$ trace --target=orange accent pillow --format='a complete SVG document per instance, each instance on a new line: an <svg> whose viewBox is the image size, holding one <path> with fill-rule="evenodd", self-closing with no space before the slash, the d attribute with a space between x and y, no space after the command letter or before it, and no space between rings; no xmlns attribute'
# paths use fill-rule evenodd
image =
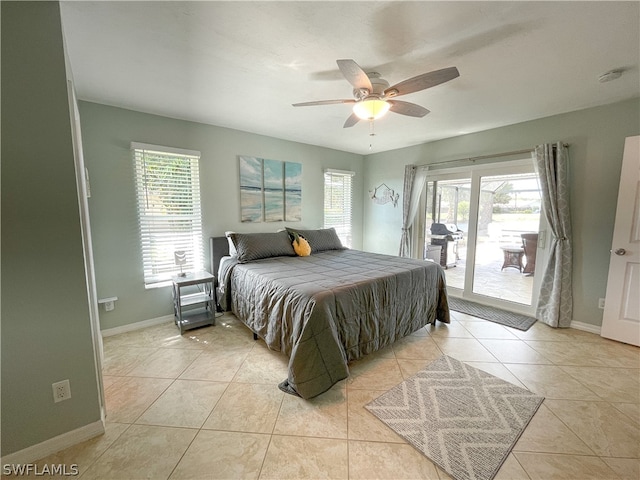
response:
<svg viewBox="0 0 640 480"><path fill-rule="evenodd" d="M297 238L293 239L292 245L295 252L298 256L309 256L311 252L311 247L308 242L304 237L297 235Z"/></svg>

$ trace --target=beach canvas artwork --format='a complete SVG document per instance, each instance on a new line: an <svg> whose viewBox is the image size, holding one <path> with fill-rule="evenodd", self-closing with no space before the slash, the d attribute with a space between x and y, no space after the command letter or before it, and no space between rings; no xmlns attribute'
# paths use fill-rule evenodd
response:
<svg viewBox="0 0 640 480"><path fill-rule="evenodd" d="M263 159L263 184L264 206L264 217L266 222L275 222L284 220L284 181L283 162L275 160Z"/></svg>
<svg viewBox="0 0 640 480"><path fill-rule="evenodd" d="M253 157L239 156L240 176L241 212L241 222L262 222L264 218L263 213L263 195L262 191L263 179L262 159Z"/></svg>
<svg viewBox="0 0 640 480"><path fill-rule="evenodd" d="M284 179L285 191L285 221L292 222L297 221L301 221L302 213L302 163L285 162L285 175Z"/></svg>
<svg viewBox="0 0 640 480"><path fill-rule="evenodd" d="M297 221L301 221L302 189L302 164L247 156L239 156L241 209L241 222L260 222Z"/></svg>

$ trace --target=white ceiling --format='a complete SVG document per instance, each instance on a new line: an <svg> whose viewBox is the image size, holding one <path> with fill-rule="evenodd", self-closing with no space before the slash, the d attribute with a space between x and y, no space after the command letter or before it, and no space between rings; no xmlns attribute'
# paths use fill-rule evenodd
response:
<svg viewBox="0 0 640 480"><path fill-rule="evenodd" d="M423 2L225 2L215 1L179 2L61 1L63 26L78 97L85 100L236 129L361 154L384 151L618 101L640 96L639 65L640 61L639 2ZM352 87L339 72L335 59L353 59L366 71L378 71L391 85L421 73L456 65L461 77L438 86L400 98L426 107L432 113L420 119L391 113L375 122L375 137L370 137L370 125L365 120L346 130L342 127L352 108L347 104L292 108L291 103L352 97ZM602 84L597 78L607 70L623 68L622 78Z"/></svg>

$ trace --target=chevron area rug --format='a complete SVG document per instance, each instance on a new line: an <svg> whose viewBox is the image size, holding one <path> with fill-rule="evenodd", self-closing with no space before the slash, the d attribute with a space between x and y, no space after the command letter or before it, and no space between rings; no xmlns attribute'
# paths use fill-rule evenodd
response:
<svg viewBox="0 0 640 480"><path fill-rule="evenodd" d="M431 363L426 368L382 395L365 406L368 410L456 480L492 480L516 442L544 399L527 390L463 363L451 357L443 356Z"/></svg>
<svg viewBox="0 0 640 480"><path fill-rule="evenodd" d="M450 310L456 311L497 323L524 331L528 330L537 320L535 318L503 310L493 307L483 305L473 302L450 296L448 300Z"/></svg>

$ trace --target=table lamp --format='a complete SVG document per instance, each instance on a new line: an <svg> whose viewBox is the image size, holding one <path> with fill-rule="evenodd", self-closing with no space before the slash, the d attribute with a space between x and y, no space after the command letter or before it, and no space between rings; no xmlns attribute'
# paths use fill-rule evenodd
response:
<svg viewBox="0 0 640 480"><path fill-rule="evenodd" d="M185 277L186 273L182 271L182 266L186 264L186 253L185 251L177 250L178 251L174 251L174 256L175 264L180 266L181 272L177 275L180 277Z"/></svg>

